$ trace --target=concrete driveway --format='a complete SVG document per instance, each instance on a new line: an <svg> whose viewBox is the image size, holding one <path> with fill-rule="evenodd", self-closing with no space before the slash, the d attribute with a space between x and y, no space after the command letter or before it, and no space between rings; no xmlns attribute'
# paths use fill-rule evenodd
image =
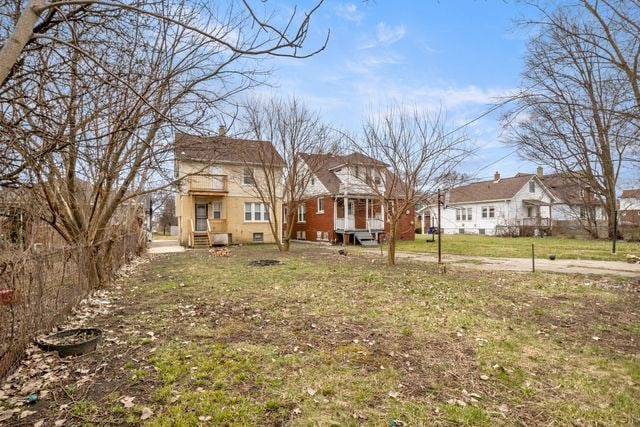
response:
<svg viewBox="0 0 640 427"><path fill-rule="evenodd" d="M621 276L640 279L640 264L635 264L618 261L574 260L561 260L535 259L535 265L536 271L546 271L560 273L571 273ZM456 255L443 255L443 262L469 268L485 270L532 271L532 260L525 258L496 258ZM428 254L397 252L397 257L437 263L437 257Z"/></svg>
<svg viewBox="0 0 640 427"><path fill-rule="evenodd" d="M150 242L148 253L152 254L167 253L171 253L184 252L185 248L179 245L178 240L158 240Z"/></svg>

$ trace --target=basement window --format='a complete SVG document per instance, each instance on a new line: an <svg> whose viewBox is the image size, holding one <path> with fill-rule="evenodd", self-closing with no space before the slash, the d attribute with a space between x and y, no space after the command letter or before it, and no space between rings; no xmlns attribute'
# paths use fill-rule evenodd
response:
<svg viewBox="0 0 640 427"><path fill-rule="evenodd" d="M253 233L253 242L264 242L264 233Z"/></svg>

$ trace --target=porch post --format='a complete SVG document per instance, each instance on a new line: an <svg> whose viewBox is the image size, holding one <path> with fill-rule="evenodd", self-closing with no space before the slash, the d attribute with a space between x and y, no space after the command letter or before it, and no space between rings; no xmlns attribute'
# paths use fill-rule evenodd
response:
<svg viewBox="0 0 640 427"><path fill-rule="evenodd" d="M368 231L369 229L369 222L368 224L369 215L368 217L369 211L369 198L365 198L365 227Z"/></svg>
<svg viewBox="0 0 640 427"><path fill-rule="evenodd" d="M334 232L336 228L337 216L337 198L334 198L333 201L333 226Z"/></svg>
<svg viewBox="0 0 640 427"><path fill-rule="evenodd" d="M343 212L344 220L344 226L343 243L344 241L346 246L349 242L348 241L349 238L347 233L348 227L348 211L349 207L348 202L348 197L344 196L343 200L344 206ZM347 239L346 243L345 239Z"/></svg>
<svg viewBox="0 0 640 427"><path fill-rule="evenodd" d="M425 209L420 216L421 218L421 228L420 226L421 231L421 235L423 235L425 234L424 230L425 222L425 215L426 209Z"/></svg>

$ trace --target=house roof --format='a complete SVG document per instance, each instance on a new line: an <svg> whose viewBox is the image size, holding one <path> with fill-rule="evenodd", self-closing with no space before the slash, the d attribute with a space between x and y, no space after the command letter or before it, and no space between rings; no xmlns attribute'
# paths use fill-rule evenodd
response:
<svg viewBox="0 0 640 427"><path fill-rule="evenodd" d="M640 200L640 189L626 189L628 190L623 190L621 198L639 198Z"/></svg>
<svg viewBox="0 0 640 427"><path fill-rule="evenodd" d="M518 191L534 176L532 175L519 175L509 178L504 178L497 181L485 181L473 183L453 188L449 192L449 204L454 203L477 202L488 200L508 200L515 196Z"/></svg>
<svg viewBox="0 0 640 427"><path fill-rule="evenodd" d="M336 175L334 171L342 166L353 165L375 166L386 167L386 164L363 154L359 153L353 153L346 155L324 154L317 154L301 153L301 157L314 172L316 176L324 186L331 194L339 193L341 181Z"/></svg>
<svg viewBox="0 0 640 427"><path fill-rule="evenodd" d="M284 160L269 141L234 138L222 136L203 136L186 134L177 132L175 136L175 156L178 161L212 162L233 163L246 163L259 164L265 162L280 167L284 167Z"/></svg>

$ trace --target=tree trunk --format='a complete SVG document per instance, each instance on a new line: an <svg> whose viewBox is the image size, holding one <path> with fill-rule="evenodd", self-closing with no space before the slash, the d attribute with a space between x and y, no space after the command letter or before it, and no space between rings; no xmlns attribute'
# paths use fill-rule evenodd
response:
<svg viewBox="0 0 640 427"><path fill-rule="evenodd" d="M0 86L5 82L26 46L33 35L33 30L39 19L41 12L46 4L45 0L30 0L18 19L14 31L7 39L4 45L0 51Z"/></svg>
<svg viewBox="0 0 640 427"><path fill-rule="evenodd" d="M390 223L390 232L389 236L390 236L388 244L388 258L387 262L388 266L394 266L396 259L396 249L397 227L397 223L394 221Z"/></svg>

